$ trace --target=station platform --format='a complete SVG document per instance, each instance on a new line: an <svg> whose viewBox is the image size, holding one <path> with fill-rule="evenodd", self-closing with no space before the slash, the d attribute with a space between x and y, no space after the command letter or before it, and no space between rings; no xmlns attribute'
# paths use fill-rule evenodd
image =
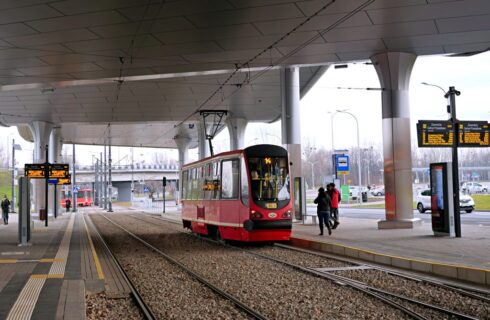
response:
<svg viewBox="0 0 490 320"><path fill-rule="evenodd" d="M55 219L50 215L47 228L44 223L34 216L30 246L18 246L18 214L10 214L9 225L0 224L0 319L86 319L86 305L88 296L104 292L104 297L129 298L130 290L95 234L89 220L85 218L83 209L75 213L64 213ZM101 209L91 207L90 211Z"/></svg>

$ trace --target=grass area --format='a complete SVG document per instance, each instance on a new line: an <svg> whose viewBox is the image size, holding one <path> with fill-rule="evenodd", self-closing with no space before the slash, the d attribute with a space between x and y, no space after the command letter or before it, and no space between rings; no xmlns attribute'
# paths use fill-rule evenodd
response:
<svg viewBox="0 0 490 320"><path fill-rule="evenodd" d="M490 211L490 195L471 195L475 202L475 209L478 210L486 211Z"/></svg>
<svg viewBox="0 0 490 320"><path fill-rule="evenodd" d="M6 194L9 199L11 199L11 172L9 171L4 170L0 171L0 197L3 197L3 194Z"/></svg>

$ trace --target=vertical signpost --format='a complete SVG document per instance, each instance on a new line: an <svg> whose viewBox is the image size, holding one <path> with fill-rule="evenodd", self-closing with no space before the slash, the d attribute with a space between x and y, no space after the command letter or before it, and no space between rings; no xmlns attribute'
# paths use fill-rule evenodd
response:
<svg viewBox="0 0 490 320"><path fill-rule="evenodd" d="M166 177L164 176L162 181L163 189L163 213L165 213L165 206L166 198L165 193L167 181L166 182Z"/></svg>
<svg viewBox="0 0 490 320"><path fill-rule="evenodd" d="M45 216L41 215L41 210L40 213L40 219L45 218L45 226L48 227L48 184L55 184L55 189L57 184L62 184L66 183L65 180L70 178L69 171L69 164L52 164L46 161L45 163L39 164L25 164L25 178L44 179L45 181L45 205L44 212ZM54 217L56 217L57 213L57 209L56 208L57 204L55 199ZM47 158L48 146L46 146L46 160ZM60 179L63 182L60 183ZM56 199L56 192L55 197Z"/></svg>
<svg viewBox="0 0 490 320"><path fill-rule="evenodd" d="M456 115L456 106L455 97L461 93L451 86L445 96L449 101L448 112L451 116L450 121L430 120L420 120L417 124L418 147L448 147L452 148L452 181L453 181L451 198L454 209L454 218L455 234L457 238L461 237L460 203L459 202L459 181L458 158L458 147L490 147L489 141L490 135L489 124L485 121L458 121Z"/></svg>

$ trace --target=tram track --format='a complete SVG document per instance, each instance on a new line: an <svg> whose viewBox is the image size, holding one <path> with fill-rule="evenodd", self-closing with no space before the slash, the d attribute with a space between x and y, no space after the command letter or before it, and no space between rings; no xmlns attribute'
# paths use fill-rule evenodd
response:
<svg viewBox="0 0 490 320"><path fill-rule="evenodd" d="M437 305L418 300L413 298L381 289L367 283L331 272L319 271L314 268L306 267L255 252L252 250L245 250L249 253L283 264L300 271L328 279L336 283L347 285L385 302L402 310L408 315L416 319L428 319L433 318L433 315L427 317L420 313L414 312L411 309L415 305L419 308L431 310L443 315L451 319L478 319L480 318ZM487 306L489 306L490 299L486 296L489 293L482 290L471 290L459 288L453 285L448 285L438 281L430 280L426 278L413 275L409 275L389 269L357 262L351 260L338 257L334 257L335 260L352 265L363 265L370 269L374 270L405 279L407 281L413 281L423 284L437 287L460 294L469 298L479 300ZM285 249L305 252L305 250L279 244L277 247ZM209 241L222 245L224 244L210 239L205 239ZM487 307L487 316L483 315L482 318L489 317L489 307ZM153 219L162 220L161 218L152 217ZM145 221L144 219L134 217L134 218ZM312 252L306 252L309 254L316 254ZM175 223L172 220L167 222ZM325 258L325 254L320 254ZM242 247L237 249L244 250ZM412 307L406 307L407 304Z"/></svg>
<svg viewBox="0 0 490 320"><path fill-rule="evenodd" d="M267 320L268 318L261 314L259 312L225 291L216 286L197 273L186 267L186 266L143 239L116 222L104 215L99 215L115 226L152 251L172 264L178 267L194 279L211 290L222 298L228 300L252 319ZM146 318L149 319L156 319L155 317L153 318ZM107 247L109 251L111 249Z"/></svg>

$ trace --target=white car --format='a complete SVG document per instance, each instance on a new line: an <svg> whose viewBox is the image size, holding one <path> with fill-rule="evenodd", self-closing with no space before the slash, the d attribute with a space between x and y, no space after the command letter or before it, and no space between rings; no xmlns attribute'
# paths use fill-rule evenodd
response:
<svg viewBox="0 0 490 320"><path fill-rule="evenodd" d="M464 182L461 187L461 191L464 193L485 193L488 191L487 187L479 183L473 182Z"/></svg>
<svg viewBox="0 0 490 320"><path fill-rule="evenodd" d="M417 203L417 210L421 213L425 213L425 211L431 209L431 191L427 189L422 191L418 193L416 201ZM460 193L460 211L465 211L470 214L474 209L475 205L473 198L471 196Z"/></svg>
<svg viewBox="0 0 490 320"><path fill-rule="evenodd" d="M385 195L385 191L384 186L379 186L381 187L371 188L370 193L374 196L383 196Z"/></svg>
<svg viewBox="0 0 490 320"><path fill-rule="evenodd" d="M356 200L358 199L359 193L359 186L349 186L349 195L351 199ZM361 191L362 193L365 192L367 193L368 189L365 187L361 187Z"/></svg>

